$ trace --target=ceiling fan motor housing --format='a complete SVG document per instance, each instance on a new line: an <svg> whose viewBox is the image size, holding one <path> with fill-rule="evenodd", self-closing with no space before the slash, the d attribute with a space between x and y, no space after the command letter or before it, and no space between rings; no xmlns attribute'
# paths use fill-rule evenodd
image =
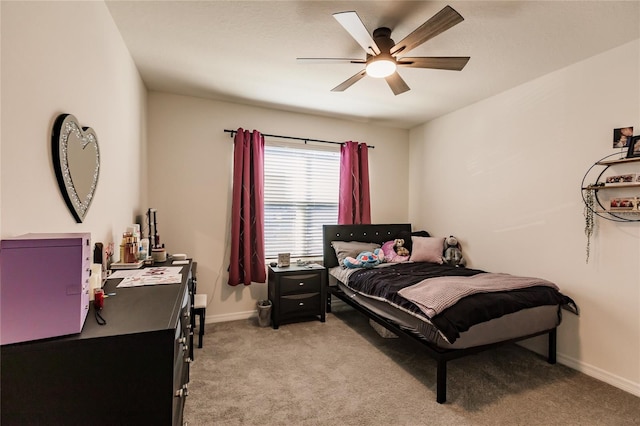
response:
<svg viewBox="0 0 640 426"><path fill-rule="evenodd" d="M373 34L373 38L381 53L385 53L389 54L391 49L396 43L390 38L391 34L391 30L386 27L381 27L374 30Z"/></svg>

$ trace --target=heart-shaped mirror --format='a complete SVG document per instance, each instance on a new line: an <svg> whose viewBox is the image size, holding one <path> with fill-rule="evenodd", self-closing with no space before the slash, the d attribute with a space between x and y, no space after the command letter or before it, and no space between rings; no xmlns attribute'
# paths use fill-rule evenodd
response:
<svg viewBox="0 0 640 426"><path fill-rule="evenodd" d="M82 223L87 213L96 189L99 175L100 159L97 137L94 131L88 127L81 128L77 120L72 114L60 114L55 121L52 134L52 145L53 163L59 187L70 211L78 223Z"/></svg>

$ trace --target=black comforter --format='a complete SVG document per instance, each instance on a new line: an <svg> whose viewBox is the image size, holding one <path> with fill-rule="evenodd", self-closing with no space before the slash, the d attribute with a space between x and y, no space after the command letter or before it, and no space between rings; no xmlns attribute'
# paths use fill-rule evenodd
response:
<svg viewBox="0 0 640 426"><path fill-rule="evenodd" d="M464 297L454 305L429 320L451 344L460 336L473 325L524 309L544 305L566 306L577 315L577 307L573 300L551 287L536 286L523 289L500 292L482 293ZM418 283L428 278L447 276L470 276L485 272L481 270L428 263L401 263L379 268L358 270L350 276L348 286L354 290L374 297L383 298L393 304L408 310L426 319L418 307L397 293L401 289Z"/></svg>

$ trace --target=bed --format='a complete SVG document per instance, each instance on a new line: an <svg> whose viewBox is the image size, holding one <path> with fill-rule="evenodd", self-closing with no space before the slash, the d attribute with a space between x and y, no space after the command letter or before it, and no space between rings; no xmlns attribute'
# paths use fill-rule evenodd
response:
<svg viewBox="0 0 640 426"><path fill-rule="evenodd" d="M418 342L436 362L436 402L446 402L447 362L504 344L542 335L548 335L548 348L547 361L553 365L556 361L556 347L557 329L562 319L562 307L578 315L578 309L573 300L559 292L556 285L541 279L493 273L471 268L459 267L443 264L432 258L425 247L438 243L440 239L429 236L426 231L413 232L410 224L373 224L369 225L324 225L323 230L323 259L327 272L327 312L331 312L331 296L335 296L396 335ZM380 264L374 268L344 268L343 257L363 248L380 246L399 238L415 243L410 261Z"/></svg>

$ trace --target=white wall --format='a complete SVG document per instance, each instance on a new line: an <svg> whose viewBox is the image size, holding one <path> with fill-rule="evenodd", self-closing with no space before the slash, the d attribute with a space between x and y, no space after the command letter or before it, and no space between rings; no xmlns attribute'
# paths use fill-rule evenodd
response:
<svg viewBox="0 0 640 426"><path fill-rule="evenodd" d="M473 266L490 271L542 277L556 282L582 308L580 317L565 313L558 340L558 353L560 361L640 396L640 223L617 223L599 219L590 260L586 264L583 206L580 189L583 175L595 161L612 152L613 128L633 125L640 135L640 41L635 41L543 77L413 129L410 133L410 219L415 227L425 228L436 235L456 235L462 242L463 252ZM530 345L539 350L546 346L539 339Z"/></svg>
<svg viewBox="0 0 640 426"><path fill-rule="evenodd" d="M208 321L221 321L247 317L256 310L256 301L268 297L266 284L232 287L227 284L228 277L231 189L233 141L224 129L235 130L239 127L266 133L334 141L355 140L376 146L369 153L372 195L372 220L377 223L406 221L408 217L408 131L381 127L366 123L353 122L162 93L150 92L148 97L149 145L149 205L158 209L158 225L161 241L165 243L169 252L186 253L198 262L198 291L208 293L209 299L207 314Z"/></svg>
<svg viewBox="0 0 640 426"><path fill-rule="evenodd" d="M11 237L30 232L91 232L93 241L119 241L119 237L140 211L141 203L145 204L146 172L146 90L106 6L101 2L4 2L0 2L2 34L1 65L1 188L0 205L2 209L0 228L2 237ZM76 116L82 126L92 127L97 134L101 156L101 169L95 197L83 224L77 224L66 206L57 184L51 156L51 131L54 120L60 113L70 113Z"/></svg>

